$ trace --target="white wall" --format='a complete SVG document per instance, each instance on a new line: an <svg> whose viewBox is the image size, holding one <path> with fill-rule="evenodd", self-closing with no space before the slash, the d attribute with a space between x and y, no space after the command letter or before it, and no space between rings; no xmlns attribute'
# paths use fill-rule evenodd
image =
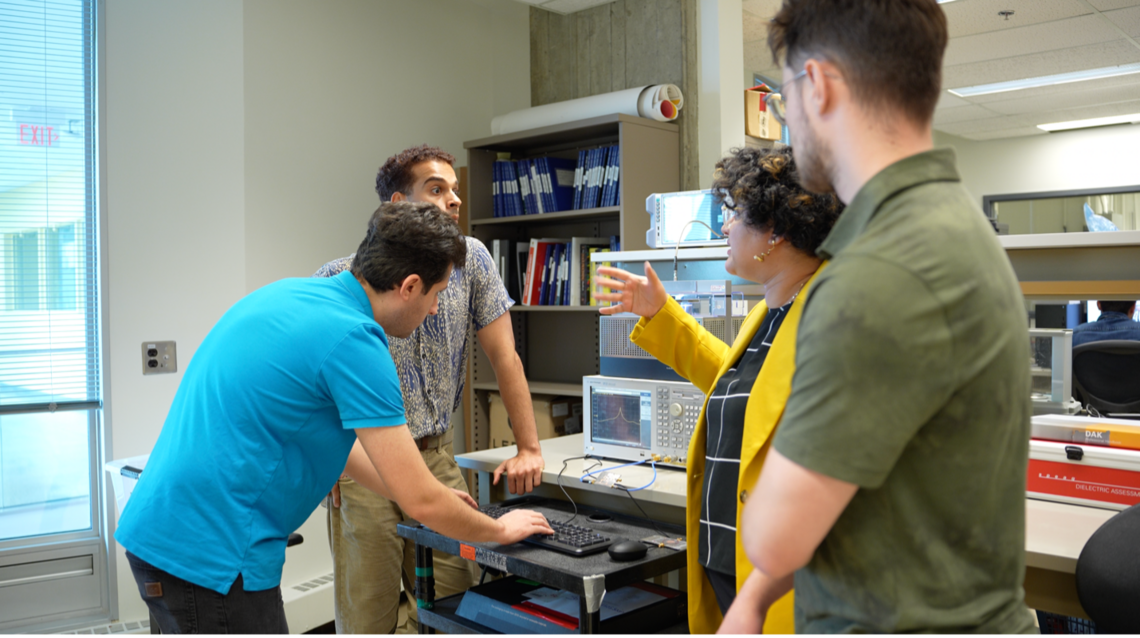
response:
<svg viewBox="0 0 1140 638"><path fill-rule="evenodd" d="M529 106L529 15L527 6L507 0L243 0L201 0L159 3L148 0L106 0L103 135L108 277L104 282L110 340L106 392L113 459L147 453L152 449L182 374L141 376L140 343L145 340L177 340L180 369L184 370L202 339L225 310L249 291L284 276L306 276L326 261L354 250L377 199L373 189L375 170L388 155L422 141L442 146L466 164L462 141L487 136L493 115ZM302 529L307 543L289 550L284 585L331 571L322 509ZM117 549L119 619L146 618L121 548Z"/></svg>
<svg viewBox="0 0 1140 638"><path fill-rule="evenodd" d="M387 157L408 146L425 143L441 146L466 166L465 140L489 136L491 116L529 106L529 15L527 7L511 2L478 4L469 0L419 0L415 2L363 0L245 0L245 64L246 282L251 290L284 276L308 276L326 261L355 251L368 218L380 202L374 191L375 172Z"/></svg>
<svg viewBox="0 0 1140 638"><path fill-rule="evenodd" d="M751 85L751 78L744 73L743 30L741 19L743 11L741 0L701 0L698 4L698 29L700 34L698 55L699 73L698 83L699 99L698 120L699 188L707 188L711 185L715 163L721 159L730 148L741 146L744 140L743 89ZM747 77L744 88L739 84L742 77Z"/></svg>
<svg viewBox="0 0 1140 638"><path fill-rule="evenodd" d="M225 0L182 3L112 0L106 6L105 134L101 141L106 150L105 177L108 279L103 283L110 336L108 360L110 409L104 415L111 430L114 459L150 453L182 374L142 376L140 346L143 340L177 340L180 369L184 367L214 321L245 292L244 254L244 212L242 5ZM147 615L120 547L117 562L119 618L135 620Z"/></svg>
<svg viewBox="0 0 1140 638"><path fill-rule="evenodd" d="M935 146L950 146L955 149L963 182L980 207L983 195L991 195L1140 185L1140 125L1117 126L1060 132L1036 136L976 142L936 132Z"/></svg>

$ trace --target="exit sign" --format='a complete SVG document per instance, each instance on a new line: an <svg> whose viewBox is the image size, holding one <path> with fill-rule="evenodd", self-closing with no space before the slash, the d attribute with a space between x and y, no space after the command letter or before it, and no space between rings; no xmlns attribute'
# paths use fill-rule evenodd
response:
<svg viewBox="0 0 1140 638"><path fill-rule="evenodd" d="M18 124L18 140L21 145L48 146L58 145L59 138L59 134L55 127L29 124Z"/></svg>

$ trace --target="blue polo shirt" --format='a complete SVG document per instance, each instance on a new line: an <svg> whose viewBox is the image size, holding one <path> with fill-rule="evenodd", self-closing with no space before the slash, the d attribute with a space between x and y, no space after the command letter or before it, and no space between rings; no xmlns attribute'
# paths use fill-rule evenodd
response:
<svg viewBox="0 0 1140 638"><path fill-rule="evenodd" d="M225 594L241 573L245 590L256 591L279 586L287 537L307 519L343 471L357 428L396 426L406 423L399 382L382 328L375 321L364 290L350 272L326 279L307 278L282 280L251 293L227 311L206 337L188 365L154 450L121 518L115 538L137 557L179 578Z"/></svg>

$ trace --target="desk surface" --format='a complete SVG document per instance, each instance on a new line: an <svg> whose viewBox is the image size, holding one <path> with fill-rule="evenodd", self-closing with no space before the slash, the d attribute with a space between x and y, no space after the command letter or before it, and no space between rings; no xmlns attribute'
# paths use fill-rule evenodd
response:
<svg viewBox="0 0 1140 638"><path fill-rule="evenodd" d="M545 465L542 476L543 483L553 485L560 484L567 489L577 489L606 494L614 494L613 488L580 482L584 468L596 465L597 460L566 460L583 456L584 443L582 434L574 434L540 441ZM658 466L654 480L654 469L647 465L622 467L616 470L621 476L622 485L634 488L654 482L649 488L635 492L638 500L646 501L681 508L685 507L686 482L684 468L679 466ZM491 473L504 461L515 456L517 452L515 445L464 454L456 457L458 465L462 468ZM595 469L614 468L624 463L616 461L607 460Z"/></svg>
<svg viewBox="0 0 1140 638"><path fill-rule="evenodd" d="M1077 559L1088 537L1117 512L1104 509L1026 499L1026 565L1031 567L1070 574L1075 573ZM685 475L682 469L658 469L656 480L651 487L637 492L638 499L681 508L685 507ZM540 441L546 465L542 478L544 483L555 484L565 459L583 455L583 435L578 434ZM457 456L459 467L490 473L501 463L517 454L514 446L470 453ZM612 494L612 488L579 482L584 467L595 461L572 460L567 462L560 482L565 488ZM646 484L653 480L653 469L643 465L618 469L624 485L634 487ZM604 468L619 466L620 462L604 461Z"/></svg>

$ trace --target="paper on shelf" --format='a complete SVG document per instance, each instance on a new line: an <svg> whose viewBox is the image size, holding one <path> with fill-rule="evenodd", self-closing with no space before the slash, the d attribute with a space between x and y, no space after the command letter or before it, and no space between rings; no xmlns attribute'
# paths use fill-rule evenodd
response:
<svg viewBox="0 0 1140 638"><path fill-rule="evenodd" d="M664 122L676 119L684 102L680 88L672 84L650 85L544 105L515 111L493 118L491 125L493 136L615 113L637 116Z"/></svg>
<svg viewBox="0 0 1140 638"><path fill-rule="evenodd" d="M633 585L604 593L600 617L602 621L649 605L665 599L664 596ZM543 587L524 594L532 604L576 618L579 614L579 596L566 591Z"/></svg>

